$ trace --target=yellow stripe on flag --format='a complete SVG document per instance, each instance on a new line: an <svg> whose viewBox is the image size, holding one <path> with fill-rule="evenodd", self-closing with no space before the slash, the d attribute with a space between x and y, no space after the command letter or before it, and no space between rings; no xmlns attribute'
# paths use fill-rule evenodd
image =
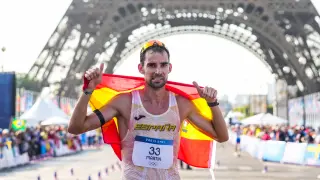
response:
<svg viewBox="0 0 320 180"><path fill-rule="evenodd" d="M213 119L212 113L210 108L207 104L206 100L202 98L196 98L198 99L193 99L192 101L195 105L198 110L199 110L201 115L202 115L206 118L211 120L212 119Z"/></svg>
<svg viewBox="0 0 320 180"><path fill-rule="evenodd" d="M108 102L115 96L120 93L109 88L100 88L102 89L98 89L93 92L90 99L89 104L92 109L93 110L102 108Z"/></svg>
<svg viewBox="0 0 320 180"><path fill-rule="evenodd" d="M201 132L197 129L195 127L197 126L192 125L189 121L185 120L184 121L181 128L181 137L182 137L192 140L208 140L212 141L213 139L210 137Z"/></svg>
<svg viewBox="0 0 320 180"><path fill-rule="evenodd" d="M193 125L190 121L186 120L184 120L184 121L181 128L181 137L188 138L186 139L201 140L213 140L212 138L203 133L197 129L195 125ZM192 100L196 107L199 111L201 115L202 115L206 118L211 121L212 117L212 113L210 108L208 106L206 101L202 98L199 98Z"/></svg>

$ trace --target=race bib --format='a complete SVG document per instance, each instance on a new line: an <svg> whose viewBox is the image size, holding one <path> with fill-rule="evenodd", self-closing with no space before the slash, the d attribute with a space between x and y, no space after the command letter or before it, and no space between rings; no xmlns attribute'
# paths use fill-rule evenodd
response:
<svg viewBox="0 0 320 180"><path fill-rule="evenodd" d="M135 139L132 158L133 162L136 166L140 166L145 167L163 169L168 169L172 166L173 162L173 140L169 140L152 138L141 136L136 136Z"/></svg>

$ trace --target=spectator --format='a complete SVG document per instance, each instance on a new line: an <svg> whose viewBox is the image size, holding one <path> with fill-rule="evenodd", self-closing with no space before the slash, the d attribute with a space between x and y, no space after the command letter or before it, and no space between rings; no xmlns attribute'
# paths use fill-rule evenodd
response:
<svg viewBox="0 0 320 180"><path fill-rule="evenodd" d="M264 141L271 140L271 138L269 134L268 130L265 130L264 134L262 135L261 140L266 140Z"/></svg>

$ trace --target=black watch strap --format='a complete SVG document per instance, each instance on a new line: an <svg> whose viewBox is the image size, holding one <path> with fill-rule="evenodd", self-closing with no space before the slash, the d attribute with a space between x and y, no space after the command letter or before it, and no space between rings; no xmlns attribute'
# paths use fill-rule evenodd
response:
<svg viewBox="0 0 320 180"><path fill-rule="evenodd" d="M207 103L209 107L212 107L220 105L218 104L220 103L216 101L214 102L209 102Z"/></svg>
<svg viewBox="0 0 320 180"><path fill-rule="evenodd" d="M85 95L90 95L94 92L93 91L87 90L87 89L83 91Z"/></svg>

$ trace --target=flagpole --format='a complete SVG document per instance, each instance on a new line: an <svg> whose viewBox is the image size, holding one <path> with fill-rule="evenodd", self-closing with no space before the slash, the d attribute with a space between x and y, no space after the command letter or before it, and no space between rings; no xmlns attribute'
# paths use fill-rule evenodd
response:
<svg viewBox="0 0 320 180"><path fill-rule="evenodd" d="M4 72L4 68L5 58L4 59L5 55L4 56L6 49L3 45L3 47L1 49L3 57L1 64L1 72Z"/></svg>

